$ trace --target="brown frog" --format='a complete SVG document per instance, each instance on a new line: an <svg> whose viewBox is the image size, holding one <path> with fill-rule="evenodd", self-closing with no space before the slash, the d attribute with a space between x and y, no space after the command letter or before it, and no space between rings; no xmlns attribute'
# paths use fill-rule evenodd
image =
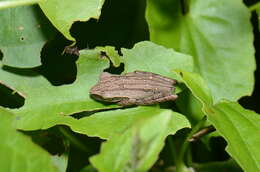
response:
<svg viewBox="0 0 260 172"><path fill-rule="evenodd" d="M94 86L90 90L91 97L95 99L100 101L111 102L115 102L119 105L123 106L136 105L149 105L163 102L167 101L174 100L179 96L173 94L174 88L175 90L174 84L176 84L176 80L171 79L160 75L149 72L136 71L134 72L128 73L124 75L116 75L105 72L101 74L99 82Z"/></svg>

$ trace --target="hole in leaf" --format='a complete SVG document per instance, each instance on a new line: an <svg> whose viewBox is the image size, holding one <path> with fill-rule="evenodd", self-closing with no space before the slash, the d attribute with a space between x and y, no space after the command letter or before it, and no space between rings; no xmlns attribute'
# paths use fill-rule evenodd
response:
<svg viewBox="0 0 260 172"><path fill-rule="evenodd" d="M124 70L124 65L122 62L119 67L115 67L110 60L110 67L104 70L106 72L108 72L112 74L121 74Z"/></svg>
<svg viewBox="0 0 260 172"><path fill-rule="evenodd" d="M11 88L8 87L3 84L2 85L0 84L1 85L0 94L0 105L11 108L16 108L20 107L24 105L24 96L23 96ZM34 69L23 69L6 66L3 66L2 69L3 70L7 72L26 77L32 77L40 75L36 73L32 70Z"/></svg>
<svg viewBox="0 0 260 172"><path fill-rule="evenodd" d="M10 88L9 88L4 85L0 84L0 106L11 108L18 108L24 105L24 103L25 99L20 95L16 92Z"/></svg>
<svg viewBox="0 0 260 172"><path fill-rule="evenodd" d="M78 56L72 54L64 53L63 52L65 47L71 43L63 37L64 36L58 35L55 39L45 44L45 45L42 50L41 55L41 60L42 64L41 66L37 68L37 73L38 72L48 79L54 86L57 86L66 84L70 84L74 82L76 78L77 70L75 61L77 60Z"/></svg>
<svg viewBox="0 0 260 172"><path fill-rule="evenodd" d="M24 37L20 37L20 40L23 41L26 39Z"/></svg>

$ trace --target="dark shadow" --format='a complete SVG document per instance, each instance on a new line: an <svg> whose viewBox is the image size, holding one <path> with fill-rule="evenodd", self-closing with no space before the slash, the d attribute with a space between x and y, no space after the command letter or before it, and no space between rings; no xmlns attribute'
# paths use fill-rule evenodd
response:
<svg viewBox="0 0 260 172"><path fill-rule="evenodd" d="M74 152L75 151L76 151L78 156L85 156L84 161L88 162L87 158L92 155L97 153L99 149L101 141L103 140L93 137L87 137L86 135L80 134L74 132L67 126L62 125L59 125L55 126L45 130L25 131L20 130L22 133L32 138L32 141L46 150L51 154L54 155L60 155L69 153L69 154ZM82 147L80 147L70 138L72 137L81 143L87 148L83 150L82 151ZM71 149L75 149L72 152ZM71 158L71 154L69 157ZM72 163L67 163L70 164Z"/></svg>
<svg viewBox="0 0 260 172"><path fill-rule="evenodd" d="M148 28L147 24L145 20L145 12L146 0L127 0L123 1L117 0L106 0L103 6L101 14L99 20L91 19L86 22L75 22L71 29L71 35L76 38L79 49L89 48L93 48L97 46L104 46L109 45L114 46L118 49L122 47L131 48L137 42L149 39L149 35Z"/></svg>
<svg viewBox="0 0 260 172"><path fill-rule="evenodd" d="M31 77L38 76L40 75L36 72L35 72L33 68L31 69L21 68L17 68L8 66L4 66L3 65L2 70L18 75L22 76L26 76Z"/></svg>
<svg viewBox="0 0 260 172"><path fill-rule="evenodd" d="M112 62L110 60L110 67L109 68L104 70L104 72L108 72L112 74L118 74L118 75L122 73L124 70L124 65L122 62L119 67L117 67L113 66Z"/></svg>
<svg viewBox="0 0 260 172"><path fill-rule="evenodd" d="M209 162L214 161L225 161L229 159L230 157L226 151L225 150L225 149L227 145L226 141L221 137L212 137L209 142L210 150L209 150L203 142L199 140L195 142L192 143L192 148L193 158L194 162L201 163Z"/></svg>
<svg viewBox="0 0 260 172"><path fill-rule="evenodd" d="M68 155L68 166L66 171L71 172L80 171L84 167L89 164L89 158L95 154L99 153L100 146L103 140L96 137L89 137L85 135L73 132L68 126L60 125L49 128L48 130L25 131L19 131L31 138L33 142L41 147L47 151L52 155Z"/></svg>
<svg viewBox="0 0 260 172"><path fill-rule="evenodd" d="M59 132L58 127L56 126L45 130L40 130L28 131L24 131L20 130L20 132L30 137L31 137L32 141L43 148L43 149L47 150L50 154L55 155L62 155L66 150L67 149L62 136Z"/></svg>
<svg viewBox="0 0 260 172"><path fill-rule="evenodd" d="M67 40L60 34L58 34L54 39L46 43L42 50L41 55L41 61L42 65L34 70L38 72L48 79L48 81L55 86L61 86L59 85L69 84L73 83L76 79L77 71L76 63L75 63L78 58L78 56L71 54L64 53L64 49L67 45L71 44L71 42Z"/></svg>
<svg viewBox="0 0 260 172"><path fill-rule="evenodd" d="M121 110L131 108L137 107L134 105L130 106L126 106L124 107L120 106L107 109L102 109L90 111L86 111L77 113L75 113L72 115L70 115L76 119L78 119L90 116L96 113L101 112L111 111L119 109L123 109ZM115 104L116 103L102 102L101 101L102 104L107 105Z"/></svg>

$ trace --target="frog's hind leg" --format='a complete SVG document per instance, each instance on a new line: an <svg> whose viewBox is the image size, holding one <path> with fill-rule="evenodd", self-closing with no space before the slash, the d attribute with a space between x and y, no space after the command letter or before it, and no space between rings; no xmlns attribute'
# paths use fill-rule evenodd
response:
<svg viewBox="0 0 260 172"><path fill-rule="evenodd" d="M143 99L145 100L135 102L136 105L150 105L164 102L168 101L172 101L178 98L178 96L176 95L171 95L167 96L155 99Z"/></svg>

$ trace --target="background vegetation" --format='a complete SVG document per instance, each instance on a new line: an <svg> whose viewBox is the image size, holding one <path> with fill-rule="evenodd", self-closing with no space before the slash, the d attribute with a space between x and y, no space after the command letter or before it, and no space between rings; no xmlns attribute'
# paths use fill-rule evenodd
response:
<svg viewBox="0 0 260 172"><path fill-rule="evenodd" d="M85 172L96 171L105 172L166 171L189 172L240 171L255 172L260 171L260 148L259 70L257 70L259 54L260 4L257 0L166 0L162 1L154 0L108 0L104 1L96 0L0 0L0 64L0 166L2 171L52 171ZM177 90L178 100L157 105L122 108L114 104L103 104L92 99L89 95L89 90L97 81L102 70L117 74L131 72L136 70L150 71L178 80ZM217 130L193 142L189 142L192 136L204 128L212 130L212 126ZM77 46L80 50L80 56L64 52L65 46ZM109 58L101 58L104 51Z"/></svg>

